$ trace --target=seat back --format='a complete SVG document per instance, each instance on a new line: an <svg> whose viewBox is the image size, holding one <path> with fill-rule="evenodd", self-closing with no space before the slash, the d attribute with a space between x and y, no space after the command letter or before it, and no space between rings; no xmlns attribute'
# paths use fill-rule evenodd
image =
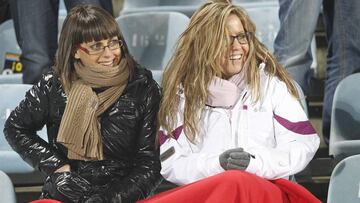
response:
<svg viewBox="0 0 360 203"><path fill-rule="evenodd" d="M0 84L0 98L2 98L0 101L0 124L1 128L0 135L0 141L1 145L0 146L0 150L11 150L11 148L8 144L4 137L3 131L5 122L8 117L13 109L14 109L25 96L25 92L31 88L31 85L23 84Z"/></svg>
<svg viewBox="0 0 360 203"><path fill-rule="evenodd" d="M338 85L335 91L333 101L331 120L329 149L330 155L334 155L335 158L340 159L351 155L360 154L360 138L359 134L360 130L360 86L358 85L360 80L360 73L356 73L349 76L343 79Z"/></svg>
<svg viewBox="0 0 360 203"><path fill-rule="evenodd" d="M120 15L124 15L132 13L145 12L149 12L170 11L179 12L191 17L195 10L201 6L202 4L206 2L206 0L180 0L182 1L176 0L145 0L147 1L141 0L125 0L123 8L121 12L120 11Z"/></svg>
<svg viewBox="0 0 360 203"><path fill-rule="evenodd" d="M22 73L18 73L20 74L0 74L0 84L22 84Z"/></svg>
<svg viewBox="0 0 360 203"><path fill-rule="evenodd" d="M247 0L235 0L234 4L241 6L246 10L251 19L256 25L256 35L261 42L273 53L274 49L274 42L280 27L280 23L278 14L279 12L279 2L276 0L259 0L255 1ZM313 69L316 74L317 70L317 65L318 67L316 52L316 46L315 33L310 44L312 59L313 59L310 68Z"/></svg>
<svg viewBox="0 0 360 203"><path fill-rule="evenodd" d="M123 10L125 11L131 9L146 8L164 6L181 6L200 5L206 2L205 0L180 0L182 1L176 0L145 0L147 1L141 0L125 0L124 3Z"/></svg>
<svg viewBox="0 0 360 203"><path fill-rule="evenodd" d="M236 3L243 7L247 12L251 19L256 25L256 35L263 44L273 53L273 44L276 36L279 29L280 24L278 15L279 5L277 1L267 1L265 2L256 2Z"/></svg>
<svg viewBox="0 0 360 203"><path fill-rule="evenodd" d="M163 71L164 70L151 70L153 77L153 78L159 85L160 87L162 78Z"/></svg>
<svg viewBox="0 0 360 203"><path fill-rule="evenodd" d="M8 143L4 136L3 131L5 122L11 112L20 102L25 96L26 91L27 91L33 86L26 84L0 84L0 130L1 128L0 135L0 170L1 170L7 173L27 173L32 172L35 170L22 159L16 152L12 150L11 146ZM46 128L43 128L39 133L43 140L47 140L46 132Z"/></svg>
<svg viewBox="0 0 360 203"><path fill-rule="evenodd" d="M306 97L304 94L302 89L298 83L294 80L293 79L293 83L296 89L299 96L299 98L302 108L303 106L304 112L305 112L307 116L309 116L308 114L308 110L307 106Z"/></svg>
<svg viewBox="0 0 360 203"><path fill-rule="evenodd" d="M360 172L359 174L360 168L360 155L354 155L344 159L337 164L332 172L330 179L327 199L327 203L351 203L360 202Z"/></svg>
<svg viewBox="0 0 360 203"><path fill-rule="evenodd" d="M14 59L15 61L16 56L13 56L13 54L17 55L21 54L21 50L17 42L13 22L13 20L8 20L0 24L0 75L3 71L5 66L5 63L11 63Z"/></svg>
<svg viewBox="0 0 360 203"><path fill-rule="evenodd" d="M14 187L10 179L7 175L7 174L0 170L0 192L1 202L12 203L16 203L16 197Z"/></svg>
<svg viewBox="0 0 360 203"><path fill-rule="evenodd" d="M189 18L181 13L173 12L151 12L145 13L137 13L121 16L116 19L124 36L130 52L139 63L152 70L160 70L164 68L170 59L173 53L174 47L178 39L178 38L185 29L189 22Z"/></svg>
<svg viewBox="0 0 360 203"><path fill-rule="evenodd" d="M274 41L279 29L280 24L278 15L279 9L279 4L277 0L234 0L233 4L243 7L247 12L252 20L255 24L257 29L256 34L260 41L272 52L274 51L273 45ZM184 0L180 1L176 0L149 0L145 1L141 0L126 0L124 3L124 7L120 15L125 15L133 13L154 12L165 11L173 11L182 13L186 15L190 18L193 14L206 0ZM315 38L314 36L311 45L311 49L313 61L311 67L316 73L317 69L316 45Z"/></svg>
<svg viewBox="0 0 360 203"><path fill-rule="evenodd" d="M67 10L65 5L64 0L60 0L59 3L59 15L57 16L61 17L59 16L64 17L67 15ZM60 32L60 29L59 30Z"/></svg>

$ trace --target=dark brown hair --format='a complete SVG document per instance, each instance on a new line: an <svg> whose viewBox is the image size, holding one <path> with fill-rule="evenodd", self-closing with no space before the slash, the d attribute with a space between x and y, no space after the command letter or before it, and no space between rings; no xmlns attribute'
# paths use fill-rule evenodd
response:
<svg viewBox="0 0 360 203"><path fill-rule="evenodd" d="M84 4L75 7L70 11L64 21L59 40L59 45L54 68L61 81L66 92L71 88L71 84L77 77L74 70L74 65L75 60L74 55L77 49L77 45L85 42L98 41L112 38L116 36L123 41L123 45L121 48L122 56L122 60L126 60L130 69L131 74L136 63L130 54L119 27L113 16L105 10L97 6L91 5L84 5Z"/></svg>

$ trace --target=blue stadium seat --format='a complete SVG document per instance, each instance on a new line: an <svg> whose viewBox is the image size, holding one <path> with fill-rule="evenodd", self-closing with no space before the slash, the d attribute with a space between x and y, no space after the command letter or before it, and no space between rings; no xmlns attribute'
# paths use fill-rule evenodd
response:
<svg viewBox="0 0 360 203"><path fill-rule="evenodd" d="M298 83L294 80L293 79L293 84L294 84L298 94L299 94L299 99L302 106L307 116L309 116L308 114L308 110L306 100L306 96L304 94L302 89Z"/></svg>
<svg viewBox="0 0 360 203"><path fill-rule="evenodd" d="M34 172L34 169L24 161L22 159L16 152L12 150L4 136L3 131L4 125L7 118L10 114L12 110L16 107L25 96L25 92L29 90L33 85L21 84L0 84L0 98L2 98L0 101L0 124L1 128L0 135L0 170L1 170L9 174L22 173L29 173ZM46 127L44 128L38 133L42 138L47 141Z"/></svg>
<svg viewBox="0 0 360 203"><path fill-rule="evenodd" d="M0 84L22 84L22 75L21 73L19 74L8 74L8 75L6 74L0 75Z"/></svg>
<svg viewBox="0 0 360 203"><path fill-rule="evenodd" d="M2 73L5 65L5 58L9 58L8 54L21 54L21 50L18 44L16 39L14 27L13 22L12 20L8 20L0 24L0 74Z"/></svg>
<svg viewBox="0 0 360 203"><path fill-rule="evenodd" d="M7 174L0 170L0 202L9 203L16 203L16 197L14 187L11 180L10 179L7 175ZM3 162L2 164L4 164Z"/></svg>
<svg viewBox="0 0 360 203"><path fill-rule="evenodd" d="M269 50L273 52L273 43L279 29L279 18L278 16L279 4L277 0L233 0L233 4L243 7L247 11L249 15L256 25L257 29L257 35L261 42L263 42L267 46ZM132 13L150 12L169 11L173 11L183 13L189 17L207 0L145 0L125 0L123 9L120 14L120 16ZM314 37L311 44L311 49L313 57L313 62L310 67L316 71L317 65L316 50L316 46L315 37Z"/></svg>
<svg viewBox="0 0 360 203"><path fill-rule="evenodd" d="M154 80L160 85L161 85L162 76L163 72L163 70L151 70L153 77Z"/></svg>
<svg viewBox="0 0 360 203"><path fill-rule="evenodd" d="M327 203L351 203L360 202L360 172L359 174L360 168L360 155L354 155L344 159L337 164L332 172L330 179L327 199Z"/></svg>
<svg viewBox="0 0 360 203"><path fill-rule="evenodd" d="M61 16L65 17L67 15L67 11L64 3L64 0L60 0L59 3L59 18Z"/></svg>
<svg viewBox="0 0 360 203"><path fill-rule="evenodd" d="M153 70L161 70L165 67L172 56L175 44L181 34L186 28L189 22L189 18L181 13L173 12L145 12L141 13L136 13L120 16L116 19L124 36L130 52L141 65Z"/></svg>
<svg viewBox="0 0 360 203"><path fill-rule="evenodd" d="M237 5L241 6L246 10L248 14L255 24L257 30L256 34L260 41L267 46L269 50L273 51L273 46L274 40L277 34L280 25L278 15L279 6L277 0L276 2L254 3L238 3Z"/></svg>
<svg viewBox="0 0 360 203"><path fill-rule="evenodd" d="M169 11L180 12L190 17L200 6L204 4L208 0L125 0L124 2L123 9L121 10L119 15L123 15L132 13L145 12L150 12ZM233 0L233 4L241 5L249 3L256 3L277 2L277 0Z"/></svg>
<svg viewBox="0 0 360 203"><path fill-rule="evenodd" d="M272 52L274 51L274 41L279 29L280 23L278 15L279 8L279 4L277 0L259 0L255 1L247 0L235 0L234 4L241 6L246 10L251 19L256 25L256 35L263 44ZM316 47L315 34L311 43L311 50L313 61L311 67L316 73L317 69L317 64Z"/></svg>
<svg viewBox="0 0 360 203"><path fill-rule="evenodd" d="M207 1L205 0L145 0L147 1L141 0L125 0L123 8L120 12L120 16L132 13L145 12L150 12L169 11L180 12L190 17L194 12L201 5Z"/></svg>
<svg viewBox="0 0 360 203"><path fill-rule="evenodd" d="M13 23L13 20L8 20L0 24L0 80L0 84L3 83L22 83L22 75L14 74L13 76L3 77L2 74L7 74L11 75L12 73L13 72L8 69L7 68L4 72L5 64L6 63L8 63L8 67L9 69L9 63L14 63L12 62L15 61L19 61L19 57L21 54L21 50L17 42ZM58 22L59 20L58 26L59 32L61 29L62 25L65 18L65 16L59 16ZM11 65L21 65L21 64L17 62L17 63ZM10 65L13 69L14 67Z"/></svg>
<svg viewBox="0 0 360 203"><path fill-rule="evenodd" d="M67 16L58 16L58 38L61 32L62 26L66 17Z"/></svg>
<svg viewBox="0 0 360 203"><path fill-rule="evenodd" d="M329 151L330 155L333 155L336 160L340 160L348 156L360 154L360 138L359 134L360 130L360 88L359 84L360 78L360 73L356 73L345 78L340 82L335 91L334 96L332 110L332 116L330 131L330 136Z"/></svg>

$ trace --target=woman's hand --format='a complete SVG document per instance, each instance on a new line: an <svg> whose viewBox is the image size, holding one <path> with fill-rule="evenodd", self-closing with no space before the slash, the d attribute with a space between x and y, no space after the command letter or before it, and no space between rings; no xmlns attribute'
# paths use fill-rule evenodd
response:
<svg viewBox="0 0 360 203"><path fill-rule="evenodd" d="M55 172L49 176L46 180L44 185L43 190L50 198L59 200L63 202L82 202L89 197L92 193L92 187L90 183L85 179L80 176L76 173L68 171L62 172Z"/></svg>
<svg viewBox="0 0 360 203"><path fill-rule="evenodd" d="M255 158L247 152L242 149L244 148L233 148L235 149L230 149L222 153L219 157L220 164L223 169L226 170L230 170L234 169L241 170L246 170L250 162L250 157L251 157Z"/></svg>
<svg viewBox="0 0 360 203"><path fill-rule="evenodd" d="M54 174L55 173L70 172L70 166L71 165L68 164L64 165L56 170L55 170Z"/></svg>

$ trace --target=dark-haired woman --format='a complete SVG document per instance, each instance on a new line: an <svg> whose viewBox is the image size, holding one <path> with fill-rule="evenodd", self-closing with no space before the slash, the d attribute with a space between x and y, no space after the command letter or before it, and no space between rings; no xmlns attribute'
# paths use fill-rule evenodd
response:
<svg viewBox="0 0 360 203"><path fill-rule="evenodd" d="M132 202L147 197L159 182L160 178L160 169L159 152L154 145L156 134L156 116L159 106L160 97L159 88L149 71L140 68L130 55L120 30L114 18L104 10L96 6L82 5L72 9L65 19L61 33L54 71L44 74L41 80L28 91L25 98L11 114L5 125L4 133L8 141L15 151L19 153L24 160L47 175L42 192L42 198L56 199L65 202ZM41 139L35 132L46 125L48 133L48 143Z"/></svg>

